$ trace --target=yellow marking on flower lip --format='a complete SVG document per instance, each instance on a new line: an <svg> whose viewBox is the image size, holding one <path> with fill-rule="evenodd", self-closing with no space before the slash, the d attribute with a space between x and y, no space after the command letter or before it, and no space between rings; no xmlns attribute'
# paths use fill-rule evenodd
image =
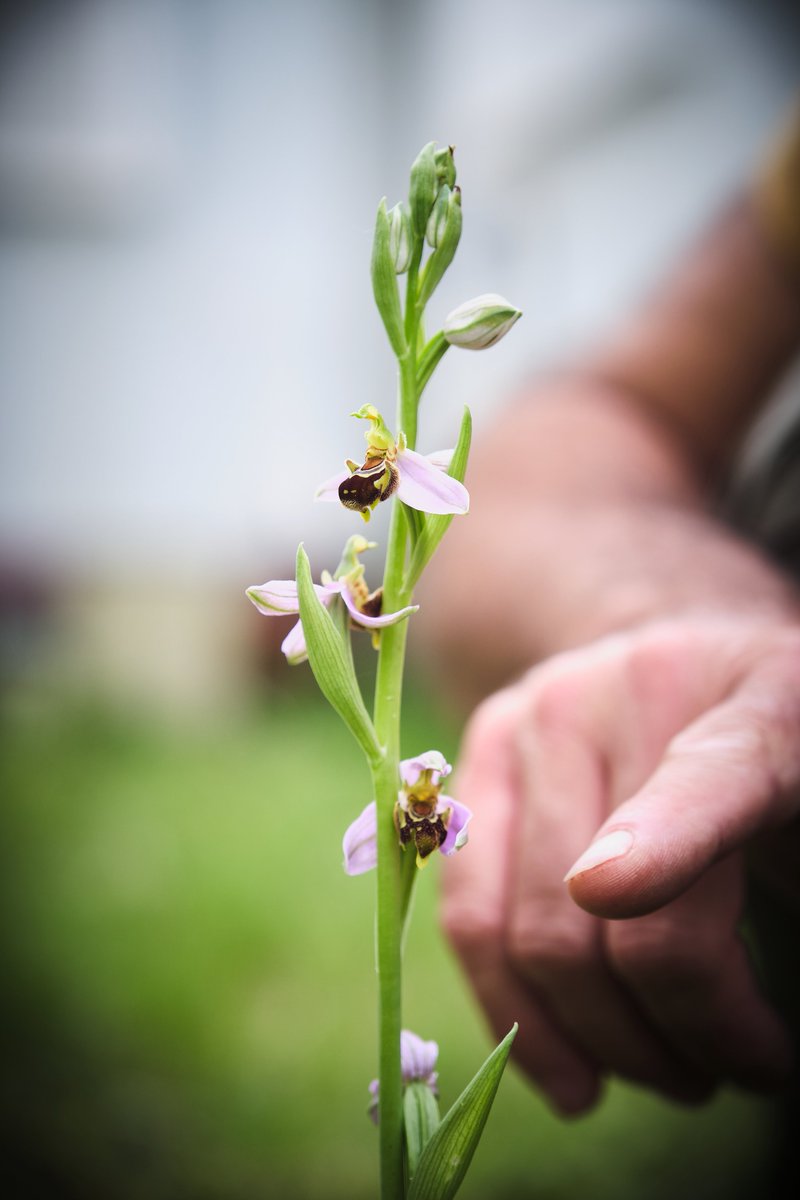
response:
<svg viewBox="0 0 800 1200"><path fill-rule="evenodd" d="M407 792L407 813L412 819L423 820L432 818L435 814L438 798L438 790L421 791L415 790Z"/></svg>
<svg viewBox="0 0 800 1200"><path fill-rule="evenodd" d="M350 594L360 610L363 611L366 602L369 596L369 590L364 579L364 570L362 566L361 568L355 570L345 577L344 582Z"/></svg>

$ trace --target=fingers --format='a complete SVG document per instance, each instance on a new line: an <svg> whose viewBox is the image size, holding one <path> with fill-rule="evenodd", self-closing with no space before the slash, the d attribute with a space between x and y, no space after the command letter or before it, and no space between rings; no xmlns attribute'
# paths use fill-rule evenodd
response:
<svg viewBox="0 0 800 1200"><path fill-rule="evenodd" d="M471 723L459 774L459 796L476 812L470 848L447 866L445 924L497 1035L519 1019L516 1059L562 1111L579 1112L596 1098L600 1076L608 1070L685 1100L703 1097L723 1078L756 1088L775 1085L787 1072L790 1052L782 1025L760 994L736 929L742 902L742 868L735 850L759 830L784 823L800 808L800 695L800 644L795 637L774 653L719 655L725 639L706 642L707 658L697 652L706 632L678 658L681 630L658 650L670 671L670 697L661 704L653 682L666 676L652 669L652 645L637 655L624 637L553 661L482 706ZM569 888L563 885L563 868L588 845L568 874Z"/></svg>
<svg viewBox="0 0 800 1200"><path fill-rule="evenodd" d="M743 899L743 865L739 855L733 855L704 874L703 878L677 900L647 917L605 924L607 954L612 967L651 1022L680 1056L711 1078L729 1080L756 1089L774 1087L788 1079L793 1051L784 1027L759 992L737 926Z"/></svg>
<svg viewBox="0 0 800 1200"><path fill-rule="evenodd" d="M597 1099L600 1073L606 1068L680 1099L695 1100L708 1094L708 1081L670 1051L637 1009L606 965L598 921L574 905L562 883L564 866L587 839L606 809L606 782L603 762L577 717L583 698L594 704L581 673L559 673L542 681L538 676L498 695L475 715L467 737L459 773L459 795L475 812L471 846L447 866L443 921L497 1036L502 1036L515 1018L521 1023L514 1058L562 1112L581 1112Z"/></svg>
<svg viewBox="0 0 800 1200"><path fill-rule="evenodd" d="M599 1091L599 1074L593 1063L567 1040L544 1010L533 990L514 972L507 953L508 861L516 835L519 806L517 759L514 744L516 697L512 690L500 693L476 712L466 738L458 779L459 797L474 811L469 847L445 864L442 921L497 1037L503 1037L515 1020L521 1025L512 1051L516 1060L563 1114L580 1112L592 1105Z"/></svg>
<svg viewBox="0 0 800 1200"><path fill-rule="evenodd" d="M445 925L465 971L498 1041L505 1036L515 1020L520 1024L513 1046L512 1057L561 1115L570 1116L585 1112L597 1102L601 1086L600 1074L595 1065L563 1036L528 986L509 967L502 941L496 935L476 936L475 929L465 930L457 917Z"/></svg>
<svg viewBox="0 0 800 1200"><path fill-rule="evenodd" d="M679 1057L670 1053L658 1033L649 1025L606 964L600 922L575 906L563 884L563 863L570 862L606 812L608 785L606 766L599 751L594 716L596 693L613 705L614 680L604 670L588 678L583 670L562 669L556 674L532 675L515 690L519 787L527 802L519 806L514 819L512 874L507 917L509 957L518 976L529 983L568 1040L599 1066L683 1100L698 1099L708 1094L708 1082Z"/></svg>
<svg viewBox="0 0 800 1200"><path fill-rule="evenodd" d="M619 806L566 876L573 899L590 913L611 918L638 916L655 910L682 894L704 871L761 830L786 821L797 811L800 774L800 696L795 682L800 675L800 654L784 652L764 662L727 700L693 722L672 739L659 766L635 796Z"/></svg>

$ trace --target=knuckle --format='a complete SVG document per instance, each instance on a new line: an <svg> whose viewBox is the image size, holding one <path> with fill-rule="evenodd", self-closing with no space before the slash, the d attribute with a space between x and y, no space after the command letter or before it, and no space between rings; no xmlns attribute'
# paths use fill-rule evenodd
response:
<svg viewBox="0 0 800 1200"><path fill-rule="evenodd" d="M676 630L657 627L643 631L637 638L631 640L627 650L625 669L628 682L633 694L646 702L650 700L655 688L662 690L667 682L672 681L683 660L683 656L676 653L678 646L685 648L686 634L682 634L683 642L679 644Z"/></svg>
<svg viewBox="0 0 800 1200"><path fill-rule="evenodd" d="M497 754L504 743L512 727L515 709L515 694L513 688L508 688L494 694L480 704L473 713L466 727L464 738L464 757Z"/></svg>
<svg viewBox="0 0 800 1200"><path fill-rule="evenodd" d="M540 674L538 679L532 679L526 694L526 716L533 729L540 735L556 734L575 726L577 716L581 710L581 702L584 695L584 684L582 675L575 671L555 670Z"/></svg>

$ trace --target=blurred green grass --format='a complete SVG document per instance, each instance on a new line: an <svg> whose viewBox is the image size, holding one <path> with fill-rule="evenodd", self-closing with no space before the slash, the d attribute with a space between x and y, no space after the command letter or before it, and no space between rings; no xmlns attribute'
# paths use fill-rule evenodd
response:
<svg viewBox="0 0 800 1200"><path fill-rule="evenodd" d="M251 711L202 729L168 726L92 703L6 703L0 756L3 792L2 1142L5 1196L144 1198L367 1198L375 1195L376 1138L366 1117L367 1083L375 1073L375 991L371 876L349 879L341 872L341 832L368 799L368 775L342 727L303 681ZM595 1114L576 1122L559 1121L513 1072L504 1082L462 1197L517 1198L709 1198L749 1194L768 1153L772 1117L767 1104L728 1091L702 1110L681 1110L633 1088L613 1085ZM421 879L407 954L405 1024L439 1043L443 1108L455 1098L490 1048L481 1020L435 924L435 888L440 862ZM406 706L405 750L456 749L456 733L420 692Z"/></svg>

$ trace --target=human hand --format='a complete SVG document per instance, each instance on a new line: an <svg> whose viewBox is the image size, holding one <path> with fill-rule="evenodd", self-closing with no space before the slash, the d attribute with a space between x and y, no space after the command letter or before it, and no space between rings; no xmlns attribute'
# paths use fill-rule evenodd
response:
<svg viewBox="0 0 800 1200"><path fill-rule="evenodd" d="M768 831L783 828L795 838L800 800L800 623L741 616L712 616L669 619L595 641L588 647L555 656L479 706L469 725L458 773L460 799L475 811L470 848L446 865L443 922L496 1033L518 1020L521 1027L513 1050L518 1063L562 1113L582 1112L596 1101L602 1075L615 1074L684 1100L701 1100L725 1079L756 1089L774 1087L787 1075L791 1053L788 1036L775 1012L761 995L737 929L744 901L744 851Z"/></svg>

